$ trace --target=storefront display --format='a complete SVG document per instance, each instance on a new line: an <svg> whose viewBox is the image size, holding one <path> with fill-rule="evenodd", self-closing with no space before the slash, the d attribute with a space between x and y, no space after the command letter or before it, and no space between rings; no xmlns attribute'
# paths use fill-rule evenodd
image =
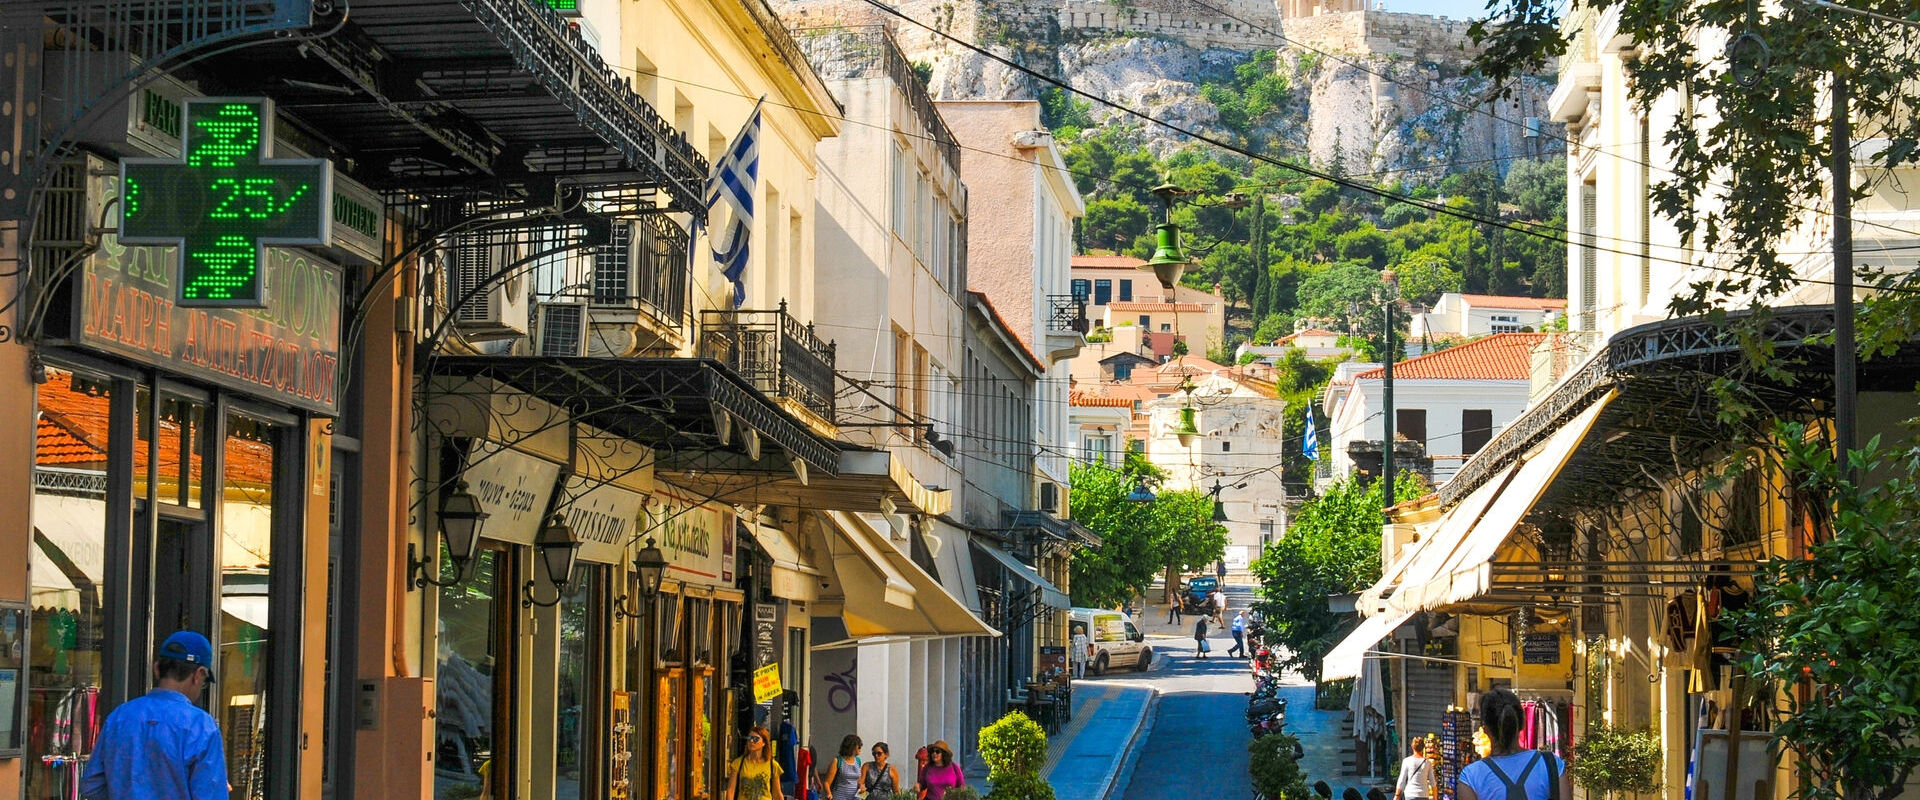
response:
<svg viewBox="0 0 1920 800"><path fill-rule="evenodd" d="M507 771L497 764L498 747L512 738L505 724L512 684L509 638L503 636L509 609L518 608L512 599L507 550L488 548L478 552L465 580L441 590L436 682L434 793L435 800L490 800L509 796Z"/></svg>

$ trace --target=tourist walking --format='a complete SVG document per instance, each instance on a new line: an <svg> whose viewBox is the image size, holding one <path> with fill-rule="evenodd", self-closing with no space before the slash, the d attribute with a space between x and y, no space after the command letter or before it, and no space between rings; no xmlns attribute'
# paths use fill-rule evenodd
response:
<svg viewBox="0 0 1920 800"><path fill-rule="evenodd" d="M1216 625L1225 626L1224 612L1227 610L1228 600L1223 588L1216 588L1210 597L1212 607L1211 611Z"/></svg>
<svg viewBox="0 0 1920 800"><path fill-rule="evenodd" d="M1423 739L1415 738L1411 744L1411 755L1403 760L1393 796L1393 800L1431 800L1433 781L1432 764L1425 756Z"/></svg>
<svg viewBox="0 0 1920 800"><path fill-rule="evenodd" d="M1086 667L1092 655L1092 646L1085 626L1079 623L1074 623L1072 636L1070 642L1070 656L1073 677L1077 679L1084 678Z"/></svg>
<svg viewBox="0 0 1920 800"><path fill-rule="evenodd" d="M858 800L862 767L859 757L863 743L858 735L849 734L843 737L836 756L820 773L819 778L830 800Z"/></svg>
<svg viewBox="0 0 1920 800"><path fill-rule="evenodd" d="M786 800L781 785L781 769L778 762L771 756L769 743L773 736L766 727L756 726L749 730L745 740L745 751L730 762L727 797L731 800Z"/></svg>
<svg viewBox="0 0 1920 800"><path fill-rule="evenodd" d="M928 763L923 771L921 779L921 797L925 800L942 800L949 789L966 785L964 771L955 763L951 749L943 739L928 747Z"/></svg>
<svg viewBox="0 0 1920 800"><path fill-rule="evenodd" d="M1197 618L1194 629L1194 637L1196 641L1196 658L1206 659L1210 649L1210 644L1208 638L1208 618L1204 616Z"/></svg>
<svg viewBox="0 0 1920 800"><path fill-rule="evenodd" d="M1518 747L1518 739L1524 717L1521 701L1509 689L1492 689L1481 694L1477 706L1490 747L1488 756L1460 770L1455 796L1459 800L1570 800L1572 796L1571 782L1562 760L1551 754Z"/></svg>
<svg viewBox="0 0 1920 800"><path fill-rule="evenodd" d="M900 790L898 769L889 763L890 749L886 743L881 742L874 745L871 752L873 760L864 767L861 773L860 788L866 795L869 800L890 800L895 793Z"/></svg>
<svg viewBox="0 0 1920 800"><path fill-rule="evenodd" d="M1177 625L1182 623L1182 613L1181 611L1183 599L1177 589L1169 593L1168 604L1167 624L1172 625Z"/></svg>
<svg viewBox="0 0 1920 800"><path fill-rule="evenodd" d="M1236 614L1232 621L1230 630L1235 643L1228 651L1229 657L1250 657L1250 653L1247 648L1245 639L1246 631L1246 618L1244 612Z"/></svg>
<svg viewBox="0 0 1920 800"><path fill-rule="evenodd" d="M156 687L144 695L121 704L109 714L82 777L78 797L112 800L159 798L187 800L224 800L228 797L227 765L221 732L214 718L196 705L208 684L213 683L211 643L201 633L181 630L166 637L152 666Z"/></svg>

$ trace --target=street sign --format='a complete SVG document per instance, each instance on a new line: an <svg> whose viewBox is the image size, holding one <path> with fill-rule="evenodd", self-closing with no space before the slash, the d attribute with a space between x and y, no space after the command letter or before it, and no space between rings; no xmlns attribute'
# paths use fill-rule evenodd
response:
<svg viewBox="0 0 1920 800"><path fill-rule="evenodd" d="M127 244L179 245L181 269L178 302L184 306L264 307L262 271L268 245L330 245L332 198L332 166L324 159L273 159L273 102L266 98L196 98L185 101L182 159L124 159L121 163L122 189L120 242Z"/></svg>

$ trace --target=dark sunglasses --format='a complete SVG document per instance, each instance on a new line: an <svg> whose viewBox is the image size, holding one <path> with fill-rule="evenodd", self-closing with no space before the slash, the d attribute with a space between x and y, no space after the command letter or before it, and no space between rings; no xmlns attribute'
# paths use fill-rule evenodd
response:
<svg viewBox="0 0 1920 800"><path fill-rule="evenodd" d="M757 735L751 735L747 737L747 742L764 742L765 740L761 737Z"/></svg>

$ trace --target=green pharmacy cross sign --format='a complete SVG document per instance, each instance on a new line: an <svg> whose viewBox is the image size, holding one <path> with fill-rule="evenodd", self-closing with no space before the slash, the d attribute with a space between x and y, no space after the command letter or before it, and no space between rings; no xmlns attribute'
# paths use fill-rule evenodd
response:
<svg viewBox="0 0 1920 800"><path fill-rule="evenodd" d="M262 307L265 303L262 270L268 245L330 245L332 165L324 159L273 159L273 102L265 98L199 98L186 101L182 159L122 159L121 243L177 245L182 253L178 303L188 306Z"/></svg>

